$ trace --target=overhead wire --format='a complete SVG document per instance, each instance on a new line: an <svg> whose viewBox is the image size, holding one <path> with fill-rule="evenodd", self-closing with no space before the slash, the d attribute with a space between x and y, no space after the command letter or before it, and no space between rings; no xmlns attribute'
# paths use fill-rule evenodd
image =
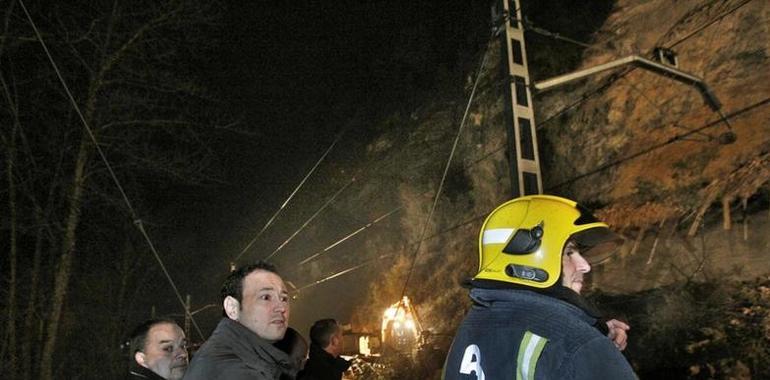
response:
<svg viewBox="0 0 770 380"><path fill-rule="evenodd" d="M715 111L720 118L718 121L709 123L702 127L690 130L679 125L678 120L673 123L674 126L687 130L686 133L680 134L668 139L664 142L646 148L636 153L600 166L588 172L576 176L551 187L546 190L553 190L574 182L591 175L598 173L675 142L684 140L689 136L695 134L700 134L705 136L710 140L714 140L713 136L700 132L703 130L723 122L727 126L728 130L732 129L729 119L738 115L757 105L755 104L727 115L724 114L721 109ZM629 68L618 74L611 76L607 82L588 93L584 94L578 101L574 102L561 110L550 116L538 125L543 125L561 115L571 109L583 103L593 96L608 88L611 84L615 83L618 79L627 79L624 77L636 68ZM747 4L753 0L747 0L724 12L675 42L668 45L669 49L691 38L700 32ZM649 99L629 81L626 81L645 99L651 103L659 113L662 113L658 105L653 102ZM576 41L569 41L582 46L587 45ZM763 100L756 104L764 104ZM557 35L549 32L547 35Z"/></svg>
<svg viewBox="0 0 770 380"><path fill-rule="evenodd" d="M286 199L254 237L249 242L231 262L231 268L234 268L235 264L252 246L267 229L296 194L317 168L324 160L344 134L348 127L344 128L338 133L333 141L323 154Z"/></svg>
<svg viewBox="0 0 770 380"><path fill-rule="evenodd" d="M634 69L632 68L610 77L610 81L585 94L577 101L545 119L540 125L544 124L558 117L562 114L586 101L591 97L605 90L617 80L622 79ZM572 43L589 49L592 45L572 39L536 26L530 20L521 20L524 25L530 30L539 34ZM685 137L695 133L707 136L707 138L713 139L713 137L707 134L702 134L701 129L693 130L689 130L675 123L675 126L682 128L688 131L687 133L673 137L674 141L678 141L685 140ZM717 20L733 12L750 1L749 0L726 12L689 35L685 39L689 38L713 23ZM501 150L505 149L505 145L486 153L484 156L467 165L472 165L489 158L495 153ZM659 112L662 112L657 105L649 99L642 93L642 96L653 104ZM730 117L726 117L719 112L722 120L727 121ZM508 18L504 16L501 22L507 22ZM633 88L641 93L631 82L630 84ZM672 46L682 42L682 39L673 44Z"/></svg>
<svg viewBox="0 0 770 380"><path fill-rule="evenodd" d="M720 120L709 123L697 129L689 130L675 123L675 126L685 129L687 132L676 136L659 146L652 146L634 155L625 158L624 161L632 159L653 150L677 141L683 141L688 136L694 134L702 134L702 130L718 124L723 121L729 124L728 119L768 102L766 100L725 116L719 110ZM619 79L623 79L635 68L628 68L619 73L615 73L609 77L609 81L590 91L583 94L580 99L572 103L548 117L538 125L544 125L607 89ZM539 34L575 44L583 47L590 48L594 46L561 35L536 26L530 21L525 19L522 23L527 29ZM726 12L689 34L684 38L670 45L671 48L691 37L751 1L747 0ZM331 279L360 268L367 264L377 260L375 259L334 274L327 278L304 286L303 289ZM466 165L474 165L489 158L495 153L506 148L506 144L486 153L480 158ZM552 187L548 190L560 187L593 173L585 173L585 174L569 180ZM598 172L605 169L623 162L614 162L598 168ZM439 235L440 233L413 243L418 245L423 241ZM661 112L656 104L642 94L644 98L651 102ZM483 213L480 217L472 218L471 222L487 215ZM501 22L507 22L508 18L505 14ZM712 135L704 134L712 139ZM411 270L407 276L411 276ZM641 92L632 85L637 91Z"/></svg>
<svg viewBox="0 0 770 380"><path fill-rule="evenodd" d="M399 206L395 208L377 218L354 231L350 233L323 249L310 256L299 262L299 265L303 265L309 262L319 256L329 251L340 244L367 229L370 228L403 208L403 206Z"/></svg>
<svg viewBox="0 0 770 380"><path fill-rule="evenodd" d="M618 73L612 74L607 81L594 89L582 94L580 98L559 110L538 123L538 128L559 117L570 110L581 105L594 96L599 94L606 90L619 79L623 79L636 68L634 67L624 69ZM721 14L703 25L679 40L669 45L669 47L673 47L690 38L753 0L747 0L742 3ZM527 29L543 35L556 38L559 34L537 27L530 20L523 20L523 24L528 27ZM589 48L593 46L567 37L558 39L584 47ZM726 124L730 130L729 115L725 116L720 109L715 111L720 117L720 121ZM484 157L474 162L474 164L489 158L498 151L505 149L505 145L487 153ZM684 136L688 136L694 133L703 134L698 130L688 130L689 132L679 136L679 140ZM675 121L674 126L687 130ZM657 107L655 103L650 100L642 93L641 95ZM630 81L626 81L636 90L641 93ZM712 135L704 134L710 140L714 139ZM557 188L564 184L563 183L550 188L551 189Z"/></svg>
<svg viewBox="0 0 770 380"><path fill-rule="evenodd" d="M186 304L181 294L158 252L144 227L143 222L138 216L116 174L99 144L94 133L85 118L50 52L30 14L23 0L18 0L43 49L64 89L66 94L74 109L81 121L95 149L106 167L111 178L119 191L124 202L129 211L134 223L147 243L152 253L179 301L185 311L185 315L190 319L201 339L205 339L201 330Z"/></svg>
<svg viewBox="0 0 770 380"><path fill-rule="evenodd" d="M651 99L632 82L626 78L622 78L637 94L649 103L662 119L666 116L659 105ZM700 132L696 132L696 133L705 137L706 139L705 141L712 141L716 139L709 134L704 133ZM691 130L681 125L677 122L675 122L671 125L689 132ZM694 141L705 142L703 140L690 139ZM720 117L724 118L724 116L720 114Z"/></svg>
<svg viewBox="0 0 770 380"><path fill-rule="evenodd" d="M403 299L410 282L421 246L428 229L439 200L446 179L459 142L460 137L464 128L480 79L487 57L487 55L494 33L487 42L481 58L472 89L461 121L458 129L440 181L436 191L432 205L423 225L417 245L412 256L410 267L407 273L405 282L402 290L400 299Z"/></svg>
<svg viewBox="0 0 770 380"><path fill-rule="evenodd" d="M305 289L314 286L358 269L383 258L394 256L397 253L392 252L379 254L376 258L368 260L361 264L358 264L352 267L334 273L317 281L314 281L306 285L299 288L300 289ZM478 221L486 217L490 213L485 211L485 213L478 215L459 223L437 232L423 239L424 242L444 235L457 229ZM403 249L407 249L418 244L418 240L413 242L409 243Z"/></svg>
<svg viewBox="0 0 770 380"><path fill-rule="evenodd" d="M594 96L606 90L619 79L622 79L637 68L631 67L609 76L608 81L602 84L596 88L583 94L580 99L566 106L538 123L538 127L544 125L562 115L572 109L584 103ZM672 48L689 39L728 15L733 13L738 9L744 6L752 0L745 0L744 2L719 15L710 21L699 27L684 37L666 46L668 48ZM532 30L538 33L552 37L559 34L547 30L542 28L537 28L537 30ZM570 39L560 39L583 47L591 47L591 45L578 41ZM535 26L532 22L527 20L526 26ZM729 125L728 119L724 119ZM721 111L717 111L719 114Z"/></svg>
<svg viewBox="0 0 770 380"><path fill-rule="evenodd" d="M546 190L553 190L575 182L586 177L593 175L641 156L650 152L679 141L683 141L685 137L698 132L717 125L723 122L722 117L720 119L706 123L700 127L691 130L685 133L676 135L663 142L650 146L628 156L609 162L589 171L575 176L549 188ZM770 97L765 99L724 116L726 118L733 118L762 106L770 104Z"/></svg>
<svg viewBox="0 0 770 380"><path fill-rule="evenodd" d="M747 4L753 0L746 0L742 3L741 3L727 11L726 11L705 24L689 33L685 36L675 42L668 45L668 48L672 48L677 45L689 39L703 30L709 27L719 21L723 18L731 14Z"/></svg>
<svg viewBox="0 0 770 380"><path fill-rule="evenodd" d="M545 29L539 27L526 18L522 19L522 23L528 31L532 31L539 34L559 40L567 42L587 48L593 47L593 45L582 42Z"/></svg>
<svg viewBox="0 0 770 380"><path fill-rule="evenodd" d="M328 276L312 282L296 289L297 293L308 288L312 287L354 271L372 263L381 260L381 259L393 256L395 254L386 254L359 264L341 271L332 274Z"/></svg>
<svg viewBox="0 0 770 380"><path fill-rule="evenodd" d="M269 260L279 251L284 247L295 237L303 230L324 210L346 189L353 183L357 180L354 176L350 181L343 186L336 192L314 213L296 230L281 244L271 253L264 260Z"/></svg>

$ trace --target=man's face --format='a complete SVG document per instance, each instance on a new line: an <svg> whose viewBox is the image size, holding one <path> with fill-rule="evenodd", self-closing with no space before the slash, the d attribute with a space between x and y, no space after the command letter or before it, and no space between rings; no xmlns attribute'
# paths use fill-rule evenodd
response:
<svg viewBox="0 0 770 380"><path fill-rule="evenodd" d="M584 274L590 272L591 268L590 264L582 257L576 245L572 242L568 242L564 250L562 268L562 285L571 289L580 295L583 286Z"/></svg>
<svg viewBox="0 0 770 380"><path fill-rule="evenodd" d="M235 319L262 338L270 342L275 342L283 338L288 326L290 308L288 292L282 279L277 274L262 270L256 270L246 276L243 280L243 297Z"/></svg>
<svg viewBox="0 0 770 380"><path fill-rule="evenodd" d="M186 350L187 342L184 333L180 327L175 324L169 323L160 323L152 326L148 332L145 342L145 347L143 351L135 353L135 359L137 363L149 369L165 379L174 380L179 380L183 376L188 364L188 354Z"/></svg>
<svg viewBox="0 0 770 380"><path fill-rule="evenodd" d="M343 348L343 338L342 329L338 326L337 330L330 340L330 344L332 347L334 352L333 353L334 356L338 356L342 354Z"/></svg>

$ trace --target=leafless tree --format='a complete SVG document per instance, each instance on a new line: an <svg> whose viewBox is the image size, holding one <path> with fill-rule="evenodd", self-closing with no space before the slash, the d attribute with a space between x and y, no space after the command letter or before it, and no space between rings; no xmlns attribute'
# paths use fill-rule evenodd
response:
<svg viewBox="0 0 770 380"><path fill-rule="evenodd" d="M72 298L74 267L79 260L107 266L103 271L117 275L108 279L88 278L99 283L75 288L102 292L116 302L109 311L119 313L130 305L139 272L135 255L147 252L122 238L133 222L121 195L95 149L94 138L105 153L135 207L145 211L153 208L150 194L158 183L200 184L212 180L213 151L207 144L217 122L223 122L210 93L194 78L189 60L211 50L213 31L218 28L216 3L206 1L184 0L160 1L121 1L117 0L37 4L9 1L4 9L2 38L0 42L0 82L3 102L0 111L4 179L0 194L4 202L0 227L9 240L1 246L10 253L0 268L5 284L0 373L7 379L54 378L65 365L61 339L66 339L67 314L79 307L67 301ZM124 244L122 250L84 236L95 231ZM58 74L68 85L82 115L82 120L66 96ZM114 320L107 334L110 340L118 339L122 326L114 327ZM55 71L36 35L40 35L60 72ZM23 9L24 4L38 30L33 29ZM124 363L103 363L107 367ZM92 138L84 124L91 128Z"/></svg>

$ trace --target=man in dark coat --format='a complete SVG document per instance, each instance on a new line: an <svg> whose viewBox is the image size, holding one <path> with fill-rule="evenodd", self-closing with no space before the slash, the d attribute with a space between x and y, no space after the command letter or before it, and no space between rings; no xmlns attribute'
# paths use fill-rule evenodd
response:
<svg viewBox="0 0 770 380"><path fill-rule="evenodd" d="M287 379L294 379L297 374L304 366L307 360L308 354L308 344L304 337L296 330L290 327L286 331L283 339L273 345L289 355L292 366L292 373L286 375L281 378L282 380Z"/></svg>
<svg viewBox="0 0 770 380"><path fill-rule="evenodd" d="M324 319L315 322L310 331L310 335L311 343L310 347L309 358L304 368L300 373L298 377L299 380L341 380L343 374L350 366L350 362L340 357L343 349L343 344L342 329L334 319Z"/></svg>
<svg viewBox="0 0 770 380"><path fill-rule="evenodd" d="M289 296L284 283L273 265L261 261L232 272L224 282L221 292L224 316L208 340L195 355L185 376L184 380L217 380L278 379L293 372L288 355L273 345L284 337L289 322Z"/></svg>
<svg viewBox="0 0 770 380"><path fill-rule="evenodd" d="M162 318L147 320L135 328L130 336L130 348L131 352L130 359L128 379L173 380L182 379L188 364L187 342L184 333L174 320Z"/></svg>

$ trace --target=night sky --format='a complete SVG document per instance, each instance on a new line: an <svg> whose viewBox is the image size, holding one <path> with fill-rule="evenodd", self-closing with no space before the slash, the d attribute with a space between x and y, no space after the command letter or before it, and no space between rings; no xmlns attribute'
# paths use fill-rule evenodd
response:
<svg viewBox="0 0 770 380"><path fill-rule="evenodd" d="M450 1L292 2L256 2L230 2L224 12L217 51L209 57L196 57L201 75L231 117L239 122L236 128L248 132L218 138L209 142L220 156L222 169L216 183L204 187L174 188L163 196L168 205L163 212L173 223L156 230L158 244L168 257L182 292L193 294L193 309L218 300L218 290L230 262L255 235L289 195L326 149L345 123L355 115L360 119L371 120L436 96L436 84L442 80L461 82L489 31L489 6L483 2ZM361 295L368 284L354 274L323 284L296 301L291 324L304 333L316 318L335 317L345 321L354 305L332 306L331 298L344 301ZM274 249L273 242L287 238L271 226L238 264L265 256ZM365 143L372 135L365 130L347 132L324 165L334 161L336 151L344 151L353 143ZM205 333L214 326L220 310L213 308L195 316ZM162 311L179 309L175 297L168 297L165 301L154 302ZM274 225L283 225L285 231L298 227L304 220L289 220L279 217ZM285 269L297 264L277 257L274 263ZM317 278L291 278L299 287ZM164 288L165 284L147 285L150 292ZM318 195L314 209L326 200ZM313 198L301 190L296 197ZM340 284L345 285L346 293L338 294ZM311 177L309 182L330 180Z"/></svg>

